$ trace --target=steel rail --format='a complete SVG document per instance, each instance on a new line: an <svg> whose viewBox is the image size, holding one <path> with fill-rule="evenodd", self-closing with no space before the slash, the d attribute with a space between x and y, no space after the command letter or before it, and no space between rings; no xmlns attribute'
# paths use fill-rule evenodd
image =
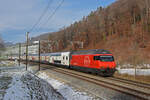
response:
<svg viewBox="0 0 150 100"><path fill-rule="evenodd" d="M113 80L125 83L138 86L139 87L146 88L150 89L150 84L143 83L131 80L123 79L124 78L112 77L108 77L107 79Z"/></svg>
<svg viewBox="0 0 150 100"><path fill-rule="evenodd" d="M99 85L113 90L123 93L133 96L134 96L140 99L144 100L148 100L148 99L150 95L149 93L144 93L144 92L129 88L118 85L111 83L101 80L98 80L94 78L89 77L82 75L76 74L66 71L58 69L51 69L54 71L65 74L71 76L76 77L80 79L84 80L88 82L93 83L97 85ZM119 88L122 88L124 90L118 89ZM141 94L142 96L137 95L137 94ZM125 88L127 91L124 91ZM116 87L119 87L117 88L114 88ZM129 91L131 92L126 92ZM135 93L130 93L133 92ZM114 86L116 86L114 87L113 86Z"/></svg>

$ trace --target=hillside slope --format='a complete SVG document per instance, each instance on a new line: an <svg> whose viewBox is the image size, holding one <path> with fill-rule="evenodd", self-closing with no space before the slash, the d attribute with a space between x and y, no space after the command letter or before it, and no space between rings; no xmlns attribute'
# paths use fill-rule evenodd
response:
<svg viewBox="0 0 150 100"><path fill-rule="evenodd" d="M83 44L83 48L82 49L105 49L109 50L114 54L115 58L118 63L149 63L150 61L150 52L149 54L150 48L150 1L148 0L117 0L117 1L106 8L99 7L96 11L91 12L87 17L83 17L83 19L78 22L76 22L68 27L65 28L59 31L49 35L48 39L51 41L55 41L53 43L54 49L53 47L53 52L58 51L75 50L79 50L80 48L81 50L80 45Z"/></svg>

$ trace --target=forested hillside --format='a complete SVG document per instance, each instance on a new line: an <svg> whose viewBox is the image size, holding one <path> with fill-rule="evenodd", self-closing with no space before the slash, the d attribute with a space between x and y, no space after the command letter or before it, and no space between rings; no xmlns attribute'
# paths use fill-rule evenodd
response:
<svg viewBox="0 0 150 100"><path fill-rule="evenodd" d="M48 39L53 42L53 52L56 51L79 50L80 49L106 49L111 51L114 55L118 63L130 63L128 62L135 63L149 63L150 61L150 29L150 0L117 0L117 1L106 8L99 7L97 10L92 12L81 20L59 31L49 35Z"/></svg>

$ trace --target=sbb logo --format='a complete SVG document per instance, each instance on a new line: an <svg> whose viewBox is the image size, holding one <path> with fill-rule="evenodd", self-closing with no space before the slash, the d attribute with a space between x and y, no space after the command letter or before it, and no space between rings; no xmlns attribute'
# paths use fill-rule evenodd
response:
<svg viewBox="0 0 150 100"><path fill-rule="evenodd" d="M90 60L89 56L85 56L84 59L84 65L89 65L90 64Z"/></svg>

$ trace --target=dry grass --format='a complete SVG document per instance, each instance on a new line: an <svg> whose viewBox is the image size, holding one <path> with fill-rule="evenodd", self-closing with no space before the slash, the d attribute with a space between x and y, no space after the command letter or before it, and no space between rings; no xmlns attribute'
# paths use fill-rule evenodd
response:
<svg viewBox="0 0 150 100"><path fill-rule="evenodd" d="M114 76L117 77L121 78L135 81L145 83L150 84L150 76L137 75L136 77L133 75L123 74L115 73Z"/></svg>

